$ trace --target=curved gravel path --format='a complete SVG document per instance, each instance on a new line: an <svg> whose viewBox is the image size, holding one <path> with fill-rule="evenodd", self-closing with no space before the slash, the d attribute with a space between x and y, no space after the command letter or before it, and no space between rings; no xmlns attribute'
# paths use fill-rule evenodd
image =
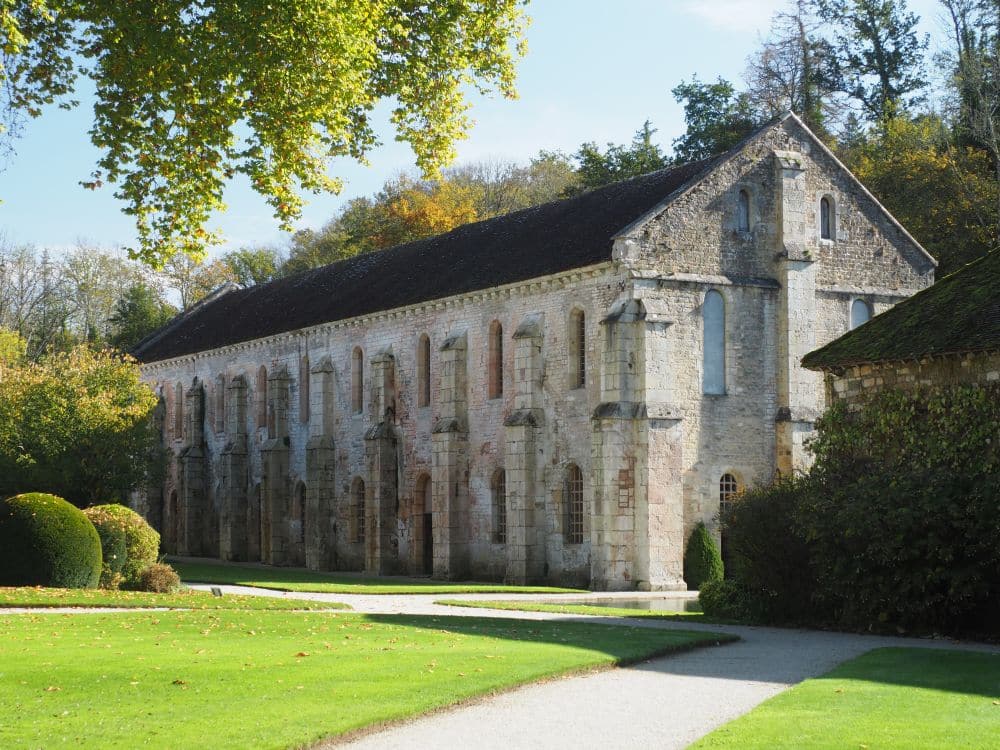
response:
<svg viewBox="0 0 1000 750"><path fill-rule="evenodd" d="M434 747L473 747L477 750L505 750L540 747L573 750L652 747L665 749L681 748L792 685L825 672L840 663L875 648L887 646L949 648L999 652L1000 647L938 639L903 639L807 630L696 624L648 619L628 620L631 626L737 633L741 642L655 659L637 665L535 684L374 731L364 736L322 743L317 748L345 747L383 750ZM344 602L356 612L593 621L622 624L618 618L441 606L433 603L446 595L367 595L291 593L222 585L223 592ZM540 601L583 598L579 594L518 596L491 594L447 595L448 599L507 600L522 598ZM644 596L635 592L624 592L621 598ZM610 595L604 592L592 596L606 600Z"/></svg>

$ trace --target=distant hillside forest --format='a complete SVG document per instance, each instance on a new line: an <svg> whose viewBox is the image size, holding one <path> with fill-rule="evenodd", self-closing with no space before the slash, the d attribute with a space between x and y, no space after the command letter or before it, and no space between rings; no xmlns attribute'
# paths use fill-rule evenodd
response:
<svg viewBox="0 0 1000 750"><path fill-rule="evenodd" d="M320 229L299 231L285 245L236 248L200 265L179 254L156 273L113 250L82 246L57 257L40 248L0 245L0 327L16 331L28 342L30 357L83 342L125 349L226 281L250 285L446 231L465 223L492 217L726 150L759 125L789 110L796 111L878 198L939 261L939 278L997 247L1000 223L1000 0L939 0L943 25L934 41L917 33L918 18L903 0L794 0L773 18L770 32L747 61L742 82L692 79L678 83L670 93L684 108L686 131L665 150L654 141L655 127L647 120L625 144L584 142L575 152L541 151L526 163L491 161L456 166L431 183L405 174L389 180L377 194L351 200Z"/></svg>

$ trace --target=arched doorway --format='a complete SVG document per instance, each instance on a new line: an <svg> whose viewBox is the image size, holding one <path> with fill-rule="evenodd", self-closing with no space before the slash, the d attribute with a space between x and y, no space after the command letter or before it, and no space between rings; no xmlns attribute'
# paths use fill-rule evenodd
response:
<svg viewBox="0 0 1000 750"><path fill-rule="evenodd" d="M430 575L433 571L433 525L431 479L428 474L422 474L417 480L415 491L412 519L414 567L416 571Z"/></svg>

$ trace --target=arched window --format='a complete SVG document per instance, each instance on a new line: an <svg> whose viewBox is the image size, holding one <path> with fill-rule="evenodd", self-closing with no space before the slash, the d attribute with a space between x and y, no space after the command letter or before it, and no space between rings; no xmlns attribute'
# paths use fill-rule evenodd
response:
<svg viewBox="0 0 1000 750"><path fill-rule="evenodd" d="M871 306L864 300L856 299L851 303L850 316L850 329L852 330L862 325L870 320L872 316Z"/></svg>
<svg viewBox="0 0 1000 750"><path fill-rule="evenodd" d="M183 439L183 423L184 401L184 392L182 383L178 382L175 386L174 393L174 417L173 436L175 440L179 440Z"/></svg>
<svg viewBox="0 0 1000 750"><path fill-rule="evenodd" d="M744 189L739 191L737 203L737 230L744 232L749 232L750 228L750 199L748 191Z"/></svg>
<svg viewBox="0 0 1000 750"><path fill-rule="evenodd" d="M703 307L703 393L714 395L721 395L726 393L725 358L725 302L720 292L711 289L705 296Z"/></svg>
<svg viewBox="0 0 1000 750"><path fill-rule="evenodd" d="M570 380L570 388L583 388L586 384L586 336L585 313L581 310L574 310L570 315L569 338Z"/></svg>
<svg viewBox="0 0 1000 750"><path fill-rule="evenodd" d="M352 486L351 519L354 543L365 543L365 483L360 477L356 477L353 482Z"/></svg>
<svg viewBox="0 0 1000 750"><path fill-rule="evenodd" d="M352 413L359 414L363 412L363 387L364 373L363 352L360 347L355 347L352 354Z"/></svg>
<svg viewBox="0 0 1000 750"><path fill-rule="evenodd" d="M584 511L583 488L583 477L582 472L576 464L570 464L567 470L565 490L566 502L566 529L565 540L566 544L579 544L583 542L583 525Z"/></svg>
<svg viewBox="0 0 1000 750"><path fill-rule="evenodd" d="M268 386L267 383L268 374L265 366L261 365L257 373L255 390L256 394L256 418L255 420L257 428L263 428L267 427L268 396L267 391Z"/></svg>
<svg viewBox="0 0 1000 750"><path fill-rule="evenodd" d="M430 395L431 391L430 378L430 340L428 335L423 334L418 341L417 352L417 396L418 406L422 407L430 405Z"/></svg>
<svg viewBox="0 0 1000 750"><path fill-rule="evenodd" d="M490 326L488 348L488 392L490 400L503 397L503 332L501 324L497 321L493 321Z"/></svg>
<svg viewBox="0 0 1000 750"><path fill-rule="evenodd" d="M226 417L225 413L226 405L226 382L225 375L220 373L216 378L215 385L215 428L216 432L221 433L225 431L225 427Z"/></svg>
<svg viewBox="0 0 1000 750"><path fill-rule="evenodd" d="M309 422L310 414L310 363L308 355L305 355L300 358L299 367L299 414L300 422L304 424Z"/></svg>
<svg viewBox="0 0 1000 750"><path fill-rule="evenodd" d="M820 235L822 239L833 239L833 232L834 214L832 201L828 196L824 196L820 202Z"/></svg>
<svg viewBox="0 0 1000 750"><path fill-rule="evenodd" d="M507 540L507 522L506 489L505 470L497 469L493 475L491 483L492 506L493 512L493 542L500 544L505 544Z"/></svg>

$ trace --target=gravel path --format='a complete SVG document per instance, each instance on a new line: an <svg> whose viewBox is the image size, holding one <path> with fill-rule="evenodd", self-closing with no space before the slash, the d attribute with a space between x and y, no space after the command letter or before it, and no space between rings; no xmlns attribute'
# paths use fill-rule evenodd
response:
<svg viewBox="0 0 1000 750"><path fill-rule="evenodd" d="M440 747L473 747L477 750L508 750L539 747L574 750L651 747L660 749L681 748L794 684L827 671L842 662L878 647L895 646L1000 651L996 646L940 640L891 638L807 630L694 624L646 619L629 620L633 626L735 633L743 639L739 642L652 660L634 666L561 679L525 687L392 726L344 742L333 740L317 748L347 747L380 750ZM621 624L621 619L445 606L433 604L440 599L510 600L517 598L545 601L582 598L579 594L516 596L492 594L378 596L288 593L223 585L223 592L346 602L358 613L406 614L572 620ZM635 592L624 592L621 598L644 596ZM609 598L604 591L593 598Z"/></svg>

